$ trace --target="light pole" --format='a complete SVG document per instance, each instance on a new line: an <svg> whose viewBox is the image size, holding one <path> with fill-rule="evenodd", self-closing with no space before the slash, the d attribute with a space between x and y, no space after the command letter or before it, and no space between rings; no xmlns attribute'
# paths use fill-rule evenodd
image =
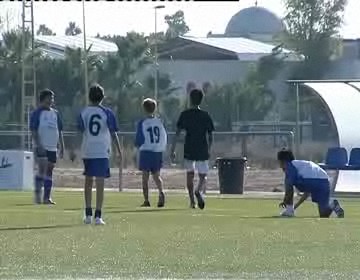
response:
<svg viewBox="0 0 360 280"><path fill-rule="evenodd" d="M85 10L85 0L83 0L82 3L83 22L83 39L84 57L84 86L85 94L86 106L87 106L89 102L88 97L88 75L87 58L87 54L86 37L86 33Z"/></svg>
<svg viewBox="0 0 360 280"><path fill-rule="evenodd" d="M155 70L154 77L154 99L157 100L158 98L158 59L157 40L157 10L165 8L165 6L163 5L159 5L154 7L155 23L154 45L154 58L155 56L154 63L154 72Z"/></svg>
<svg viewBox="0 0 360 280"><path fill-rule="evenodd" d="M301 140L300 133L301 125L300 104L300 91L299 87L300 87L299 83L296 83L296 126L295 145L295 151L296 157L299 157L300 149L300 144Z"/></svg>

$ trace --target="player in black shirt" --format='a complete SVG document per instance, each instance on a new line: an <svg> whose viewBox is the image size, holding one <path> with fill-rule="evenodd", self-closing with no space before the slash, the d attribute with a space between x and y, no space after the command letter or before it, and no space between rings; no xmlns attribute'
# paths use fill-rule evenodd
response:
<svg viewBox="0 0 360 280"><path fill-rule="evenodd" d="M214 131L214 127L213 122L208 112L201 110L199 106L201 103L204 96L203 92L199 89L195 89L190 92L190 97L191 107L181 113L177 123L177 128L176 135L174 139L171 151L172 160L174 160L176 156L175 151L176 144L182 130L186 132L184 148L184 164L187 171L187 184L190 200L190 207L195 209L194 188L194 178L195 170L198 170L199 180L198 186L195 191L195 195L197 199L199 208L202 209L205 207L205 202L202 193L205 188L209 166L208 162L210 155L210 151L213 140L212 132Z"/></svg>

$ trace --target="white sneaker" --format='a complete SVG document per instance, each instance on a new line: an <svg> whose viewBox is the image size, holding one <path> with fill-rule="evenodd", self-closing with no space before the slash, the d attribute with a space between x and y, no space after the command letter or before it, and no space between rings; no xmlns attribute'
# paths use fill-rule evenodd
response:
<svg viewBox="0 0 360 280"><path fill-rule="evenodd" d="M87 224L91 224L92 222L92 216L86 216L84 219L84 223Z"/></svg>
<svg viewBox="0 0 360 280"><path fill-rule="evenodd" d="M294 217L295 215L295 211L292 209L284 209L280 212L280 216L283 217Z"/></svg>
<svg viewBox="0 0 360 280"><path fill-rule="evenodd" d="M106 224L102 218L96 218L95 221L95 225L105 225Z"/></svg>

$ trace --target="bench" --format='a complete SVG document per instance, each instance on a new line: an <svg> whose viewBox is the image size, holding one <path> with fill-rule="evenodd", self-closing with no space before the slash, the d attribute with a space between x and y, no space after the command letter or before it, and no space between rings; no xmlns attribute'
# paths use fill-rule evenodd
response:
<svg viewBox="0 0 360 280"><path fill-rule="evenodd" d="M328 149L325 161L325 163L320 163L319 166L326 170L346 170L353 171L360 170L360 148L355 148L351 149L350 153L350 157L348 159L348 154L346 149L342 147L333 147Z"/></svg>

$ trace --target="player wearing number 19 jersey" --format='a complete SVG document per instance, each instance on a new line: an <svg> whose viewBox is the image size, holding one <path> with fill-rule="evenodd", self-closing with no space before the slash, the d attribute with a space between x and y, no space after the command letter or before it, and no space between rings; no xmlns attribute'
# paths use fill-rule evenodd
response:
<svg viewBox="0 0 360 280"><path fill-rule="evenodd" d="M96 180L96 199L95 224L105 224L101 216L101 212L103 201L104 183L104 179L110 177L110 172L109 159L111 151L111 139L114 141L121 160L121 150L119 140L117 134L118 129L115 116L112 110L101 105L104 98L104 91L101 86L95 85L90 88L89 95L90 106L83 109L78 120L78 126L83 135L82 144L82 156L84 165L85 185L85 223L89 225L92 221L92 208L91 203L93 180L94 176Z"/></svg>
<svg viewBox="0 0 360 280"><path fill-rule="evenodd" d="M139 168L142 172L142 183L144 199L143 207L150 207L148 192L148 183L150 174L151 172L159 191L158 207L163 207L165 203L165 197L163 191L163 182L160 176L160 171L162 167L163 159L163 153L166 149L167 143L167 134L162 122L160 119L154 116L157 105L155 100L147 98L143 102L143 107L146 117L138 123L136 134L135 144L139 151Z"/></svg>

